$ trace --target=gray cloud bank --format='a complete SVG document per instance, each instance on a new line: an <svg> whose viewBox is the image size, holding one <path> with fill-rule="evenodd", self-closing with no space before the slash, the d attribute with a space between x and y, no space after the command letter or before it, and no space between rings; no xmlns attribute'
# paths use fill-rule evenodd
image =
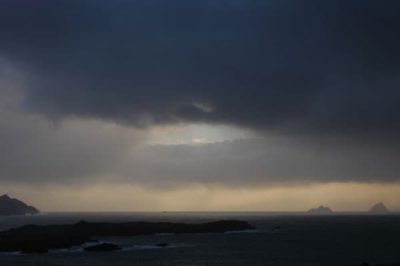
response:
<svg viewBox="0 0 400 266"><path fill-rule="evenodd" d="M25 106L54 118L70 116L101 118L137 126L183 121L231 124L253 128L312 134L365 134L395 138L400 129L399 89L400 37L399 1L362 0L294 1L286 0L212 1L208 0L190 1L183 0L163 1L158 0L140 1L76 1L56 0L20 1L2 0L0 4L0 54L26 73L29 82L25 88Z"/></svg>
<svg viewBox="0 0 400 266"><path fill-rule="evenodd" d="M362 182L397 181L400 168L398 162L399 148L390 144L354 142L318 139L311 142L279 136L269 135L258 138L240 139L204 144L175 144L171 145L155 144L146 144L148 130L138 130L133 128L96 120L69 119L60 124L54 124L42 117L19 109L18 90L4 88L15 88L17 84L1 75L3 81L0 92L0 146L2 153L0 157L0 184L67 184L71 185L92 184L99 182L125 183L160 187L183 186L193 183L214 184L229 186L253 186L273 183L277 184L309 182L356 181ZM9 71L7 77L12 76Z"/></svg>
<svg viewBox="0 0 400 266"><path fill-rule="evenodd" d="M111 181L132 182L143 184L181 184L185 182L217 183L245 185L273 182L398 181L400 169L397 161L399 157L400 111L400 49L400 2L395 0L309 1L270 0L190 1L185 0L101 1L82 1L50 0L22 1L0 0L0 149L5 156L0 156L0 178L2 182L77 183L112 177ZM259 139L236 140L204 145L145 145L147 132L155 125L179 122L232 125L262 133ZM65 121L53 125L50 121Z"/></svg>

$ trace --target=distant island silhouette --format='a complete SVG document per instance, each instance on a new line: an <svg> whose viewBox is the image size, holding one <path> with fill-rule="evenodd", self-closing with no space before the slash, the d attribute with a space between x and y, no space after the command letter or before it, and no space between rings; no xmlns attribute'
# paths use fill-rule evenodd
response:
<svg viewBox="0 0 400 266"><path fill-rule="evenodd" d="M318 214L322 215L331 214L334 212L328 207L326 207L321 205L317 208L313 208L307 211L308 214Z"/></svg>
<svg viewBox="0 0 400 266"><path fill-rule="evenodd" d="M38 209L25 203L24 202L14 198L9 197L7 194L3 194L5 195L0 196L0 215L20 215L35 214L40 213Z"/></svg>
<svg viewBox="0 0 400 266"><path fill-rule="evenodd" d="M384 204L385 203L380 202L376 204L370 208L369 213L374 214L386 214L390 213L390 212Z"/></svg>

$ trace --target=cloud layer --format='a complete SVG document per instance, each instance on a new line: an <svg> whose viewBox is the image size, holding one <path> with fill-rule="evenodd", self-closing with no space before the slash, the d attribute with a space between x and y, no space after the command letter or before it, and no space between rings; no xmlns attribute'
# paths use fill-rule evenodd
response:
<svg viewBox="0 0 400 266"><path fill-rule="evenodd" d="M400 30L400 1L360 0L347 1L233 0L204 0L82 1L52 0L20 1L2 0L0 7L0 149L6 156L0 156L0 185L48 184L51 188L72 183L65 195L76 195L70 191L85 184L90 196L113 187L118 190L128 184L144 195L148 188L162 187L172 203L178 201L173 192L192 186L219 186L222 190L242 187L249 191L274 185L301 184L306 192L308 183L351 182L398 182L400 169L397 159L400 155L400 89ZM180 139L178 132L185 126L202 123L206 127L196 130L198 135ZM101 186L100 192L90 192L90 186ZM166 130L166 136L160 138L158 130ZM221 131L215 132L209 129L211 124ZM218 206L226 204L220 196ZM168 133L165 126L172 127L172 133ZM163 144L162 139L173 140ZM187 191L183 198L191 197ZM335 195L335 188L329 189Z"/></svg>
<svg viewBox="0 0 400 266"><path fill-rule="evenodd" d="M160 0L140 1L67 1L63 0L15 1L1 1L0 18L0 53L27 75L29 81L24 89L26 94L25 107L53 118L74 116L106 119L136 126L145 126L162 123L189 122L200 122L230 124L252 128L300 134L363 135L395 138L400 129L399 89L400 37L399 2L394 0L312 1L302 2L286 0L280 1L207 1Z"/></svg>

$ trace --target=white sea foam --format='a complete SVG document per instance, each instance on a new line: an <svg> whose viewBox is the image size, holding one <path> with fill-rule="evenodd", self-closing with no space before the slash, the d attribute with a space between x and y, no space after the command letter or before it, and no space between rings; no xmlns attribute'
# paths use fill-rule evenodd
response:
<svg viewBox="0 0 400 266"><path fill-rule="evenodd" d="M253 230L245 230L229 231L225 232L225 234L239 234L254 233L259 233L259 231L257 230L251 229Z"/></svg>
<svg viewBox="0 0 400 266"><path fill-rule="evenodd" d="M149 245L134 245L125 247L121 247L123 248L119 251L125 251L140 250L144 250L163 249L179 248L186 247L191 247L194 245L182 244L168 244L167 246Z"/></svg>
<svg viewBox="0 0 400 266"><path fill-rule="evenodd" d="M0 256L9 256L24 255L19 251L15 251L17 252L0 252Z"/></svg>
<svg viewBox="0 0 400 266"><path fill-rule="evenodd" d="M118 243L112 243L120 246L122 246L120 250L113 251L116 252L133 251L148 250L165 249L178 248L187 247L191 247L194 245L184 244L168 244L165 246L160 246L156 244L152 245L148 244L130 245L121 245ZM69 248L59 249L51 249L47 252L51 254L66 253L77 253L84 252L84 249L91 246L98 245L105 243L111 243L111 242L100 241L98 242L88 242L81 245ZM0 256L3 255L14 256L25 255L29 255L18 251L19 252L0 252Z"/></svg>

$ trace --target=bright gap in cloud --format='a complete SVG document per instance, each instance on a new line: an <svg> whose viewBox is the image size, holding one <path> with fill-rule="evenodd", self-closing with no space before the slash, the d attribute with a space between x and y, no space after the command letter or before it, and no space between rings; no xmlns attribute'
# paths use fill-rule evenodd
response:
<svg viewBox="0 0 400 266"><path fill-rule="evenodd" d="M242 139L248 139L255 138L256 134L252 131L235 127L223 125L195 124L181 124L179 125L158 126L149 130L149 135L147 144L156 145L202 145Z"/></svg>

